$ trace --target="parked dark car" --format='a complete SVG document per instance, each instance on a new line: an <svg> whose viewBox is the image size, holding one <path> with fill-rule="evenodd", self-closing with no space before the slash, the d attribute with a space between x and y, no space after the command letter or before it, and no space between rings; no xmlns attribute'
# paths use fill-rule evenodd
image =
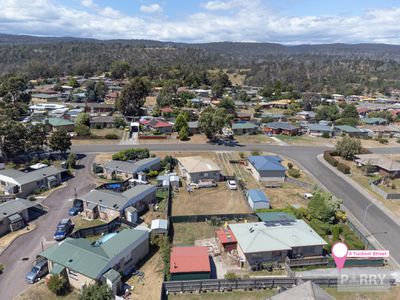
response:
<svg viewBox="0 0 400 300"><path fill-rule="evenodd" d="M67 237L70 232L72 228L72 221L69 219L62 219L57 226L56 233L55 231L54 238L56 241L61 240Z"/></svg>
<svg viewBox="0 0 400 300"><path fill-rule="evenodd" d="M32 284L44 277L48 272L48 263L46 259L42 259L44 260L37 261L33 266L32 269L26 276L26 282Z"/></svg>
<svg viewBox="0 0 400 300"><path fill-rule="evenodd" d="M80 201L79 203L75 203L73 207L72 207L68 210L68 214L69 216L73 216L77 215L81 212L83 211L83 205Z"/></svg>

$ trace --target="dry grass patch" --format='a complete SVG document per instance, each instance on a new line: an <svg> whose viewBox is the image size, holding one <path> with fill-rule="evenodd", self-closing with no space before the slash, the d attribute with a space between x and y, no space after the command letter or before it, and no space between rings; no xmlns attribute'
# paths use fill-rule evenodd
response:
<svg viewBox="0 0 400 300"><path fill-rule="evenodd" d="M194 223L173 223L174 234L173 243L175 246L180 245L194 245L195 240L200 240L215 237L215 230L222 226L214 226L207 222L198 222Z"/></svg>
<svg viewBox="0 0 400 300"><path fill-rule="evenodd" d="M21 294L14 299L17 300L77 300L79 296L78 291L74 290L69 294L65 296L57 296L52 293L47 287L44 281L40 281L39 283L35 284L31 287L26 290Z"/></svg>

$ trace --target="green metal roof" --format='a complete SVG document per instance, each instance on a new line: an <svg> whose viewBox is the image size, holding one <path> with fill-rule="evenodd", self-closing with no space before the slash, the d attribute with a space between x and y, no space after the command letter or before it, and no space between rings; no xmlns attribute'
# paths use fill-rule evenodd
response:
<svg viewBox="0 0 400 300"><path fill-rule="evenodd" d="M232 124L232 128L233 130L238 129L254 129L258 127L256 124L251 123L247 122L242 122L244 123L236 123Z"/></svg>
<svg viewBox="0 0 400 300"><path fill-rule="evenodd" d="M56 263L54 263L51 271L52 274L59 275L65 270L65 267Z"/></svg>
<svg viewBox="0 0 400 300"><path fill-rule="evenodd" d="M135 229L125 229L103 243L97 246L93 243L86 239L81 238L77 239L68 238L61 242L47 249L43 252L40 255L51 261L66 267L76 272L80 273L93 279L99 279L107 268L111 268L110 264L114 258L127 248L136 242L145 235L148 236L148 231Z"/></svg>
<svg viewBox="0 0 400 300"><path fill-rule="evenodd" d="M109 270L102 276L109 280L113 283L119 280L120 280L121 276L116 270L112 269Z"/></svg>
<svg viewBox="0 0 400 300"><path fill-rule="evenodd" d="M386 119L378 117L374 118L365 118L361 119L362 122L366 124L386 124L389 122Z"/></svg>
<svg viewBox="0 0 400 300"><path fill-rule="evenodd" d="M335 128L339 129L341 131L349 133L358 133L363 132L360 129L352 126L346 125L341 125L339 126L335 126Z"/></svg>
<svg viewBox="0 0 400 300"><path fill-rule="evenodd" d="M54 127L65 126L69 126L74 125L74 122L61 118L48 118L49 124Z"/></svg>
<svg viewBox="0 0 400 300"><path fill-rule="evenodd" d="M260 213L256 213L260 220L264 222L275 222L291 220L295 220L296 218L292 215L288 213L282 212L258 212Z"/></svg>
<svg viewBox="0 0 400 300"><path fill-rule="evenodd" d="M289 225L267 226L264 222L231 224L229 226L244 253L251 253L277 251L290 250L294 247L303 247L308 246L327 245L326 241L319 236L311 227L302 220L297 220L297 221Z"/></svg>

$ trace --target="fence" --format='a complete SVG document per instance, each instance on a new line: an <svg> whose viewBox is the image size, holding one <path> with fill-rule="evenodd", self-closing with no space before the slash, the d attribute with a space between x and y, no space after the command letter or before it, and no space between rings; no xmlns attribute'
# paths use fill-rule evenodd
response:
<svg viewBox="0 0 400 300"><path fill-rule="evenodd" d="M175 223L188 223L203 222L208 221L212 219L217 218L222 221L237 220L241 220L246 219L250 221L252 220L257 221L259 220L257 216L254 214L245 213L247 214L217 214L203 215L171 216L170 218L170 222Z"/></svg>
<svg viewBox="0 0 400 300"><path fill-rule="evenodd" d="M366 246L367 249L375 250L375 248L370 242L367 238L365 234L363 234L355 224L352 219L353 218L348 215L347 214L347 219L346 223L349 227L361 240Z"/></svg>
<svg viewBox="0 0 400 300"><path fill-rule="evenodd" d="M301 188L310 189L310 190L314 188L314 185L309 183L298 180L293 178L287 177L285 177L285 182L301 187Z"/></svg>
<svg viewBox="0 0 400 300"><path fill-rule="evenodd" d="M227 291L236 290L257 289L261 289L281 287L290 288L308 279L304 278L300 279L299 278L279 277L269 277L267 278L243 279L230 280L224 279L197 280L187 281L165 281L163 284L164 291L167 293L197 292L208 291ZM319 285L328 287L337 286L337 278L310 278L313 282Z"/></svg>
<svg viewBox="0 0 400 300"><path fill-rule="evenodd" d="M370 185L371 189L375 192L380 195L384 198L388 200L400 200L400 193L388 193L383 190L377 186L376 182L371 182Z"/></svg>
<svg viewBox="0 0 400 300"><path fill-rule="evenodd" d="M95 226L91 227L85 228L80 229L70 235L70 237L75 238L84 238L102 233L108 233L112 232L122 224L120 223L125 223L123 220L118 217L108 223Z"/></svg>
<svg viewBox="0 0 400 300"><path fill-rule="evenodd" d="M286 258L285 262L287 263L289 267L300 267L307 266L324 265L328 265L329 259L329 257L309 257L307 258L302 258L294 259Z"/></svg>

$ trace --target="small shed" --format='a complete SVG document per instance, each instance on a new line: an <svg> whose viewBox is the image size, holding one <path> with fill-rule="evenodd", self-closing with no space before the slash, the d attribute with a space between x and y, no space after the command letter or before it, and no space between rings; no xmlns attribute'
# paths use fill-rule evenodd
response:
<svg viewBox="0 0 400 300"><path fill-rule="evenodd" d="M156 219L151 221L151 233L154 234L166 234L168 231L168 220L164 219Z"/></svg>
<svg viewBox="0 0 400 300"><path fill-rule="evenodd" d="M268 198L267 197L261 190L257 189L252 189L247 191L247 194L246 192L248 202L253 211L260 209L270 208L270 203Z"/></svg>
<svg viewBox="0 0 400 300"><path fill-rule="evenodd" d="M171 280L191 280L210 279L211 268L209 255L208 252L208 248L203 246L194 246L192 247L176 247L172 248L170 258L170 266Z"/></svg>
<svg viewBox="0 0 400 300"><path fill-rule="evenodd" d="M237 249L237 241L235 237L229 227L225 228L223 228L217 229L215 233L216 233L217 239L221 248L223 248L225 252L230 252Z"/></svg>

